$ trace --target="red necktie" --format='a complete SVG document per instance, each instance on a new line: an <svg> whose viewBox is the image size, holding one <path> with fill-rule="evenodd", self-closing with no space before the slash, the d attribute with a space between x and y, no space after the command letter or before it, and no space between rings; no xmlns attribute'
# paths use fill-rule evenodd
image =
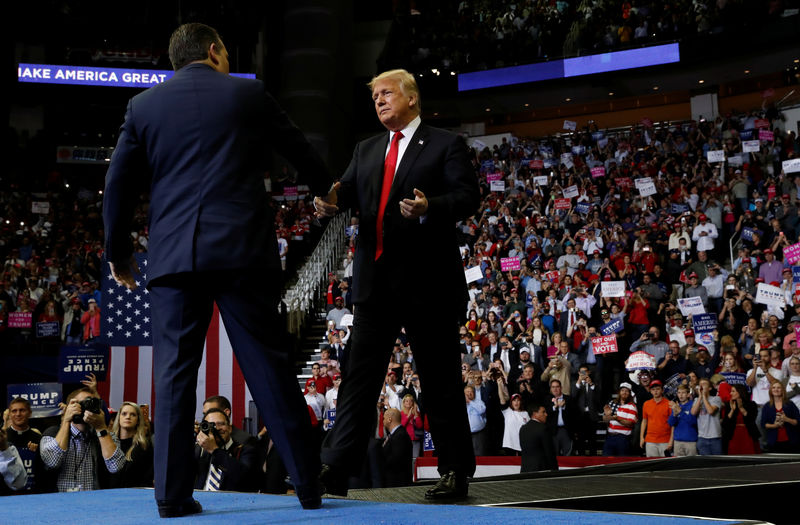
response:
<svg viewBox="0 0 800 525"><path fill-rule="evenodd" d="M378 260L382 253L383 249L383 221L390 191L395 172L397 161L399 146L399 142L403 137L402 133L396 132L393 137L389 152L385 160L384 169L384 174L377 218L376 230L377 240L375 260Z"/></svg>

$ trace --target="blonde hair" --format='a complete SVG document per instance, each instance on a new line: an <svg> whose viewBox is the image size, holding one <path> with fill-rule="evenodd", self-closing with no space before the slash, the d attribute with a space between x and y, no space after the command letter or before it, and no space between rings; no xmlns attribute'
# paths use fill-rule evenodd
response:
<svg viewBox="0 0 800 525"><path fill-rule="evenodd" d="M126 406L132 407L136 413L137 417L137 426L132 441L132 445L124 455L129 462L132 458L132 452L137 446L145 451L150 445L150 440L147 422L143 418L141 408L137 404L130 402L123 402L118 411L111 430L119 437L120 427L119 422L122 410Z"/></svg>
<svg viewBox="0 0 800 525"><path fill-rule="evenodd" d="M379 74L373 78L367 85L371 91L374 90L374 87L377 82L388 79L396 81L399 85L404 95L410 98L413 96L415 100L413 107L418 113L421 112L421 100L418 85L413 75L404 69L393 69Z"/></svg>
<svg viewBox="0 0 800 525"><path fill-rule="evenodd" d="M414 405L416 405L416 401L415 397L411 394L405 394L402 400L402 411L407 417L410 413L410 409L406 409L405 404L406 403L404 403L406 399L410 399L413 401Z"/></svg>

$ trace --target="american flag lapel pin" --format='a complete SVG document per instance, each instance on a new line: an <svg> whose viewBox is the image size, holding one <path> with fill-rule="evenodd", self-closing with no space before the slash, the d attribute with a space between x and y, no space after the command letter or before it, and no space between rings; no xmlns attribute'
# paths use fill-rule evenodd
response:
<svg viewBox="0 0 800 525"><path fill-rule="evenodd" d="M424 142L421 138L418 142L419 145L423 145Z"/></svg>

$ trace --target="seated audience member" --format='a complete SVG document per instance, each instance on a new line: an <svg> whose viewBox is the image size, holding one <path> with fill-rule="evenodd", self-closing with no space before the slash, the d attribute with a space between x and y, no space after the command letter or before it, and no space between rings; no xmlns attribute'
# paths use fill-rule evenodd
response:
<svg viewBox="0 0 800 525"><path fill-rule="evenodd" d="M38 450L42 435L40 431L30 426L29 421L32 414L29 400L19 397L13 399L4 413L3 423L2 427L7 433L8 442L15 447L24 464L29 464L25 492L41 492L40 488L37 484L37 478L43 475L44 467Z"/></svg>
<svg viewBox="0 0 800 525"><path fill-rule="evenodd" d="M757 454L761 453L759 443L760 433L757 427L758 424L756 420L758 409L755 403L751 401L747 389L743 384L732 385L729 402L724 404L722 408L722 419L723 447L726 454L731 455L746 455Z"/></svg>
<svg viewBox="0 0 800 525"><path fill-rule="evenodd" d="M121 451L125 454L125 461L121 469L111 475L111 488L136 487L148 487L153 486L153 446L149 428L149 423L143 416L141 409L136 403L124 402L120 407L111 430L119 437Z"/></svg>
<svg viewBox="0 0 800 525"><path fill-rule="evenodd" d="M691 411L693 403L690 399L688 385L681 384L677 388L678 401L671 401L670 404L672 411L669 416L668 423L673 429L673 449L675 457L682 456L697 456L697 439L698 435L697 420Z"/></svg>
<svg viewBox="0 0 800 525"><path fill-rule="evenodd" d="M533 403L529 405L530 415L530 420L521 427L519 437L521 452L521 473L548 470L557 470L558 466L556 453L553 443L553 437L547 426L548 413L546 407Z"/></svg>
<svg viewBox="0 0 800 525"><path fill-rule="evenodd" d="M788 402L786 393L782 385L777 382L770 385L769 400L763 407L760 422L766 433L767 450L771 452L784 453L795 453L800 451L800 412L794 403Z"/></svg>
<svg viewBox="0 0 800 525"><path fill-rule="evenodd" d="M390 407L384 412L383 419L385 439L383 443L382 452L384 471L385 487L407 486L413 484L412 469L412 442L408 433L401 423L401 414L399 410Z"/></svg>
<svg viewBox="0 0 800 525"><path fill-rule="evenodd" d="M2 477L3 483L0 487L0 496L9 494L21 490L25 487L27 480L27 473L25 468L15 446L9 443L5 430L0 427L0 477Z"/></svg>
<svg viewBox="0 0 800 525"><path fill-rule="evenodd" d="M603 456L628 456L630 452L631 436L635 425L638 419L638 412L637 407L633 400L630 383L622 382L619 387L617 399L604 406L603 413L603 421L608 423L603 452Z"/></svg>
<svg viewBox="0 0 800 525"><path fill-rule="evenodd" d="M650 385L650 392L653 397L644 403L642 411L642 422L640 432L640 447L644 449L647 457L664 457L667 451L672 449L673 443L672 430L668 422L671 409L669 401L663 397L663 387L660 380L651 380Z"/></svg>
<svg viewBox="0 0 800 525"><path fill-rule="evenodd" d="M84 387L73 392L68 397L60 425L51 427L45 431L40 443L39 450L46 469L56 473L56 489L60 492L91 490L109 487L109 475L117 472L124 466L125 458L116 435L107 429L105 417L101 410L101 399L93 397L91 388Z"/></svg>
<svg viewBox="0 0 800 525"><path fill-rule="evenodd" d="M232 411L231 403L225 396L217 395L208 398L204 401L202 409L204 414L212 408L217 408L223 411L230 420ZM255 445L258 439L245 431L231 424L232 432L232 436L235 441L241 443L245 443L249 442L251 445Z"/></svg>
<svg viewBox="0 0 800 525"><path fill-rule="evenodd" d="M214 491L221 490L251 492L257 491L260 485L259 475L261 466L260 455L256 447L249 444L236 442L231 436L231 428L228 417L223 410L215 408L207 410L196 437L195 456L197 460L197 471L195 489Z"/></svg>

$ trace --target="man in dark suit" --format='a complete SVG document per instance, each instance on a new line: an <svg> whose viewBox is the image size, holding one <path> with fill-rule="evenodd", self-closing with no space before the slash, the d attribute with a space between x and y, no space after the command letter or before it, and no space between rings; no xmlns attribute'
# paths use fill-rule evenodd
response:
<svg viewBox="0 0 800 525"><path fill-rule="evenodd" d="M222 490L246 492L256 492L260 486L260 477L261 455L257 448L249 443L238 442L232 438L232 428L228 417L222 409L212 408L206 413L203 422L214 425L213 430L209 428L207 433L201 431L197 433L195 454L197 458L197 472L194 488L217 491Z"/></svg>
<svg viewBox="0 0 800 525"><path fill-rule="evenodd" d="M439 482L425 494L429 498L455 498L467 496L467 478L473 475L475 464L460 375L459 326L468 297L454 224L476 213L479 202L478 184L464 142L457 136L421 123L419 92L413 76L404 70L392 70L375 77L370 85L377 116L388 131L357 144L350 164L337 187L338 207L357 210L361 217L354 263L353 299L355 315L350 354L351 365L340 389L336 425L323 444L321 480L330 494L346 495L345 468L358 464L366 446L369 419L396 338L403 326L414 351L414 360L426 394L425 409L438 456ZM429 293L416 294L409 290L435 291L441 300L429 301ZM335 212L337 207L327 204L317 208L325 215Z"/></svg>
<svg viewBox="0 0 800 525"><path fill-rule="evenodd" d="M162 518L197 513L203 509L191 497L194 480L192 442L196 384L206 331L216 301L246 380L305 509L321 506L316 476L320 460L311 453L310 430L306 407L292 373L277 307L280 297L280 264L273 219L263 181L265 148L272 146L296 167L315 195L326 195L331 181L320 157L267 91L262 81L229 77L228 53L215 29L195 23L180 26L170 38L169 55L176 73L171 79L131 98L106 178L103 209L106 238L105 253L115 279L130 289L136 288L136 264L131 262L130 226L139 192L150 190L149 256L146 273L152 310L156 406L155 413L155 495ZM264 280L265 271L277 278Z"/></svg>
<svg viewBox="0 0 800 525"><path fill-rule="evenodd" d="M547 424L553 437L553 441L557 454L565 456L569 456L572 451L576 427L576 420L577 412L572 398L568 395L562 393L562 385L560 380L556 379L551 379L550 384L550 393L552 397L551 402L546 405L548 415L547 420Z"/></svg>
<svg viewBox="0 0 800 525"><path fill-rule="evenodd" d="M521 460L521 472L532 472L546 470L558 470L557 459L552 439L552 435L547 426L548 413L546 407L535 404L530 404L529 409L531 418L520 430Z"/></svg>
<svg viewBox="0 0 800 525"><path fill-rule="evenodd" d="M406 430L401 424L401 412L393 407L385 411L383 421L386 437L382 449L384 480L384 486L389 487L407 486L413 484L412 467L413 456L411 439Z"/></svg>

